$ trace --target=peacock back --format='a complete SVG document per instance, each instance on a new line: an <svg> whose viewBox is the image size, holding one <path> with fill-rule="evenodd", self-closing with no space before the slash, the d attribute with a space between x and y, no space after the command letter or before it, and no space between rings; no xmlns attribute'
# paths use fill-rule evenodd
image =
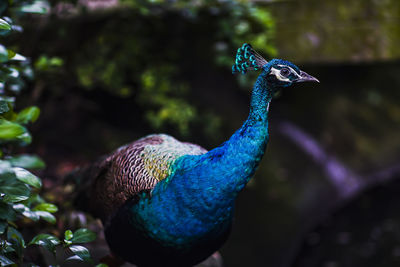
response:
<svg viewBox="0 0 400 267"><path fill-rule="evenodd" d="M203 148L194 144L179 141L171 136L164 134L153 134L145 137L121 147L111 154L103 158L85 170L85 174L81 176L87 181L82 181L82 186L80 186L80 196L76 198L82 207L82 203L86 203L83 209L89 212L95 216L101 218L103 222L107 222L114 213L128 200L133 198L141 192L151 190L158 182L167 178L173 171L173 164L179 158L186 155L200 155L208 152Z"/></svg>

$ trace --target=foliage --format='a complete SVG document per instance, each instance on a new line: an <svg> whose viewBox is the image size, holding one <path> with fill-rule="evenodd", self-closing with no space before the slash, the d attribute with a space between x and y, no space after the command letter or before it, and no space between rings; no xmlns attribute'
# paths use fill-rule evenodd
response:
<svg viewBox="0 0 400 267"><path fill-rule="evenodd" d="M0 44L0 266L21 265L29 261L25 256L25 252L28 247L36 245L40 246L55 254L57 245L62 245L74 255L67 259L78 259L84 261L91 261L89 251L79 244L93 241L96 237L94 233L86 229L79 229L73 233L69 229L65 233L65 237L62 241L52 234L37 234L30 242L26 242L22 233L25 224L29 221L36 223L42 220L55 225L56 219L53 214L59 210L56 205L47 202L39 195L42 184L41 179L28 170L43 169L46 165L37 155L15 154L15 148L31 144L32 138L26 126L38 120L40 112L39 107L31 106L15 112L16 96L26 84L25 79L33 78L32 70L28 60L23 56ZM0 5L0 13L16 17L15 14L34 13L44 13L48 6L45 1L35 1L25 2L13 0L15 1L2 1ZM0 33L3 38L8 36L12 31L21 30L21 27L15 24L13 19L4 15L0 20Z"/></svg>
<svg viewBox="0 0 400 267"><path fill-rule="evenodd" d="M143 1L121 0L117 8L101 12L71 12L70 16L49 18L42 29L46 36L57 36L53 40L63 39L66 43L62 46L45 41L35 47L52 47L51 54L63 60L63 70L57 80L50 84L45 72L41 72L42 81L51 90L60 87L81 88L88 91L102 90L121 98L132 98L134 104L144 111L147 122L155 131L177 129L177 134L188 135L194 128L201 129L212 139L219 130L219 118L211 112L200 113L194 101L188 101L193 95L194 90L200 89L193 86L193 77L207 69L211 72L222 71L217 67L223 67L223 71L230 72L235 50L245 41L250 43L264 54L275 55L276 51L272 41L274 34L274 21L266 7L249 1ZM39 49L33 52L39 56L37 62L43 62L42 54L47 52ZM245 77L241 77L247 88L251 86ZM60 1L53 1L53 6L57 5ZM209 120L207 124L201 122Z"/></svg>

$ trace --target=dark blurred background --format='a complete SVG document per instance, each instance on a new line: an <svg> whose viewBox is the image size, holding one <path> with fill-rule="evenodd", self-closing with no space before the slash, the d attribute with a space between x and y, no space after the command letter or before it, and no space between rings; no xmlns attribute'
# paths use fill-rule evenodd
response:
<svg viewBox="0 0 400 267"><path fill-rule="evenodd" d="M270 142L257 174L239 197L232 234L221 251L226 266L288 266L309 267L400 266L400 152L400 2L396 0L365 0L361 1L329 0L271 0L257 1L207 0L88 0L70 1L52 0L47 4L51 12L46 15L24 17L22 21L24 32L12 38L9 42L32 60L36 75L22 95L19 105L34 104L41 108L41 116L32 129L33 143L27 150L39 154L48 164L42 175L50 198L57 199L52 189L64 175L76 167L91 162L121 145L150 133L163 132L210 149L225 141L246 120L251 89L257 74L233 76L230 69L237 49L246 41L267 58L282 58L293 62L320 80L321 84L302 84L281 92L274 98L270 111ZM101 241L90 249L104 253L105 243Z"/></svg>

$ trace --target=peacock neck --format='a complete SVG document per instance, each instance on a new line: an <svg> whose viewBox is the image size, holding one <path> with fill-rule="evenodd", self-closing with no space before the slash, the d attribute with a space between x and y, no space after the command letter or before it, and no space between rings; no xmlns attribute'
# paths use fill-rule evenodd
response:
<svg viewBox="0 0 400 267"><path fill-rule="evenodd" d="M243 125L244 127L248 123L260 122L267 126L268 115L269 105L272 98L272 93L273 89L269 87L264 77L263 72L258 78L254 86L251 98L249 116Z"/></svg>
<svg viewBox="0 0 400 267"><path fill-rule="evenodd" d="M264 77L264 72L258 78L254 86L251 98L249 116L243 124L241 128L233 134L229 140L223 144L220 148L223 152L221 158L222 164L230 167L226 173L226 175L222 175L218 182L220 187L229 195L234 199L239 191L241 191L254 174L263 155L269 138L268 129L268 115L270 102L272 98L272 93ZM212 155L214 152L212 149L209 153Z"/></svg>
<svg viewBox="0 0 400 267"><path fill-rule="evenodd" d="M229 206L233 204L237 195L244 187L254 174L263 155L269 138L268 129L268 114L269 106L272 96L267 83L264 78L264 72L258 78L254 86L252 94L249 115L239 130L238 130L225 142L220 146L200 156L187 156L183 157L176 162L175 167L178 170L185 170L182 177L178 172L171 176L171 182L165 181L170 190L174 191L173 187L178 186L189 195L193 196L194 191L205 202L199 205L204 207Z"/></svg>
<svg viewBox="0 0 400 267"><path fill-rule="evenodd" d="M216 236L227 231L230 225L233 214L234 204L236 197L253 175L264 153L268 139L268 111L271 94L261 74L255 83L252 95L249 116L240 129L233 134L230 139L221 145L205 154L198 156L187 155L177 159L172 168L172 172L168 179L160 181L152 191L152 199L141 199L138 205L131 207L138 223L150 231L154 233L154 237L166 243L171 242L180 243L184 246L210 236ZM176 224L176 218L180 220L181 224Z"/></svg>

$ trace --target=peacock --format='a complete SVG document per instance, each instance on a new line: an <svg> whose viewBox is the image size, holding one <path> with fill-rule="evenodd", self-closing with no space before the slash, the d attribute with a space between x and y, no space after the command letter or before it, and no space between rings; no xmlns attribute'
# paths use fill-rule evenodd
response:
<svg viewBox="0 0 400 267"><path fill-rule="evenodd" d="M237 51L235 63L232 67L232 72L245 74L248 70L261 71L256 81L252 92L249 116L240 128L226 142L209 151L197 145L185 142L181 142L166 134L155 134L147 136L119 148L114 152L98 161L84 171L84 181L80 184L77 200L82 208L102 220L106 239L112 253L125 261L135 264L140 267L169 266L179 267L192 266L204 260L220 248L226 240L231 228L236 198L254 174L264 153L269 138L268 127L268 111L273 94L277 91L298 82L319 82L316 78L301 70L291 62L279 59L266 60L252 48L250 44L244 44Z"/></svg>

